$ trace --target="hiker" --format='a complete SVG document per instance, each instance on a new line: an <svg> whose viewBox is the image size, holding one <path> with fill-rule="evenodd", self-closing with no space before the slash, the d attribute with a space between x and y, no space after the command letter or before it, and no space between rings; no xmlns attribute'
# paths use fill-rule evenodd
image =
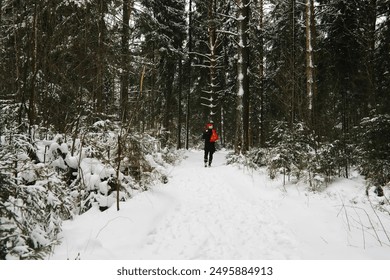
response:
<svg viewBox="0 0 390 280"><path fill-rule="evenodd" d="M207 167L207 163L210 168L213 159L213 155L215 151L215 143L218 139L218 135L215 129L214 128L213 121L211 121L206 125L206 129L203 133L202 140L203 138L205 142L204 149L204 166Z"/></svg>

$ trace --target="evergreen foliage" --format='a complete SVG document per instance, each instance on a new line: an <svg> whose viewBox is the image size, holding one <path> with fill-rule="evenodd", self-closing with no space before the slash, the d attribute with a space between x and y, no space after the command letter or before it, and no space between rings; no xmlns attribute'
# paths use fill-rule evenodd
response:
<svg viewBox="0 0 390 280"><path fill-rule="evenodd" d="M355 167L375 186L387 187L389 182L389 167L390 61L390 8L387 0L315 0L314 4L311 51L306 49L308 22L305 18L305 3L301 1L254 0L192 1L132 1L128 0L92 1L61 0L25 1L1 0L0 5L0 158L1 202L1 257L38 258L50 249L60 228L60 220L85 211L93 205L108 207L116 200L129 198L134 191L141 191L157 180L167 181L163 166L177 158L172 146L181 147L183 135L187 134L189 147L198 147L203 125L212 117L220 134L222 147L244 146L229 157L229 162L260 166L267 165L271 177L281 173L287 178L307 181L313 190L321 189L337 176L349 177ZM313 113L308 108L310 96L307 91L307 51L313 55ZM204 98L212 101L214 115L210 117L210 108L203 106ZM90 166L101 166L104 173L98 173Z"/></svg>
<svg viewBox="0 0 390 280"><path fill-rule="evenodd" d="M99 121L82 133L82 138L66 138L66 135L36 132L36 139L33 145L26 135L8 132L2 137L0 153L0 244L1 252L0 259L42 259L49 253L53 246L59 242L57 235L61 230L62 221L82 213L95 206L103 211L114 204L118 196L120 200L126 200L136 193L147 189L157 182L167 183L168 177L166 167L177 160L179 154L168 147L162 148L159 140L147 134L131 133L123 133L121 139L118 143L119 126L109 121ZM39 135L44 135L45 139L39 139ZM77 146L71 150L72 145Z"/></svg>
<svg viewBox="0 0 390 280"><path fill-rule="evenodd" d="M39 162L35 155L36 149L23 135L13 134L9 143L2 143L2 148L0 152L0 194L0 220L0 237L1 259L9 258L26 259L41 259L49 252L52 246L58 242L57 235L60 231L62 221L72 217L74 208L74 202L67 191L65 182L58 177L54 176L54 169Z"/></svg>
<svg viewBox="0 0 390 280"><path fill-rule="evenodd" d="M390 183L390 144L389 140L390 134L390 115L375 115L375 117L370 117L364 118L356 129L356 157L357 165L361 173L370 181L373 186L384 187Z"/></svg>

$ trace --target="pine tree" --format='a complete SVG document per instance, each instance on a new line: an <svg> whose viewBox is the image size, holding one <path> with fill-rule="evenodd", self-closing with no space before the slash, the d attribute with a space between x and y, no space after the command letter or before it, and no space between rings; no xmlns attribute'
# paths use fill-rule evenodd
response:
<svg viewBox="0 0 390 280"><path fill-rule="evenodd" d="M250 125L249 138L250 146L257 146L264 147L266 139L266 115L267 107L266 109L265 75L265 46L266 38L265 25L264 0L255 0L251 15L252 20L250 24L251 28L251 39L252 43L255 47L251 49L250 60L255 62L249 65L250 69L251 89L253 92L250 99Z"/></svg>
<svg viewBox="0 0 390 280"><path fill-rule="evenodd" d="M305 118L303 112L308 110L303 105L307 95L303 95L306 91L305 58L306 58L304 46L305 44L304 29L300 28L304 23L300 20L304 18L304 6L294 0L281 2L277 1L271 7L269 23L267 26L267 31L271 39L266 43L270 46L270 50L266 53L268 80L269 86L266 88L269 96L270 116L271 120L275 119L280 120L287 120L291 126L296 122L302 121Z"/></svg>
<svg viewBox="0 0 390 280"><path fill-rule="evenodd" d="M178 76L179 62L182 58L182 46L186 29L184 5L181 1L177 1L171 0L163 4L158 1L147 1L144 3L145 7L150 13L151 17L142 19L143 34L146 39L143 48L149 52L153 52L153 56L159 55L153 59L158 61L156 70L157 75L154 80L154 87L160 91L163 98L158 97L159 106L157 105L161 111L160 119L161 119L160 125L166 132L174 130L173 118L177 102L177 89L175 86L175 82ZM169 133L167 133L165 141L169 140Z"/></svg>
<svg viewBox="0 0 390 280"><path fill-rule="evenodd" d="M388 59L388 55L390 52L390 10L388 2L383 0L377 0L377 17L383 19L380 21L378 21L378 25L376 30L377 46L375 53L376 57L374 65L375 72L374 82L375 80L375 88L374 105L377 109L378 113L386 114L390 114L390 98L388 98L388 94L390 89L390 62Z"/></svg>

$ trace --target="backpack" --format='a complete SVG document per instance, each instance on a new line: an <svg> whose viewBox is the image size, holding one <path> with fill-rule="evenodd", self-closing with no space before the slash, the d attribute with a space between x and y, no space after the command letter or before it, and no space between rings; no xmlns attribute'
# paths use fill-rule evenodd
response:
<svg viewBox="0 0 390 280"><path fill-rule="evenodd" d="M219 138L217 133L215 129L212 129L212 134L210 138L210 142L216 142Z"/></svg>

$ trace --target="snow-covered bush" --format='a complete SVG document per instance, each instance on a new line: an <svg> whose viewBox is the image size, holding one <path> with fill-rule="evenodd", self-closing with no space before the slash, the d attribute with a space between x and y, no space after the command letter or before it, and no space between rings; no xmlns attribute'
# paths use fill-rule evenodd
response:
<svg viewBox="0 0 390 280"><path fill-rule="evenodd" d="M268 150L267 149L259 148L253 148L245 154L246 155L240 154L238 155L233 152L229 153L228 154L226 158L227 162L227 164L235 165L244 166L251 169L256 169L260 167L266 166L267 162L266 162Z"/></svg>
<svg viewBox="0 0 390 280"><path fill-rule="evenodd" d="M72 168L72 174L77 174L70 185L73 196L77 199L79 207L79 213L83 213L95 204L102 210L112 206L116 201L118 191L120 200L125 200L131 197L134 193L145 190L156 181L163 182L167 182L167 167L178 159L178 155L175 150L167 148L161 148L161 141L145 133L140 133L121 129L119 125L113 122L107 120L105 121L99 121L94 124L87 130L83 132L82 140L77 147L75 147L73 156L66 153L64 161L68 168Z"/></svg>
<svg viewBox="0 0 390 280"><path fill-rule="evenodd" d="M117 124L110 121L99 121L87 129L82 130L79 137L70 138L61 134L46 134L45 139L37 139L32 145L30 136L10 132L2 138L0 155L0 259L39 259L44 257L58 241L56 236L61 230L61 222L85 211L94 206L103 210L111 206L116 202L118 189L120 200L126 200L136 193L148 189L155 181L168 182L168 167L180 157L180 153L173 149L162 148L159 140L146 134L122 130ZM39 129L36 137L42 136Z"/></svg>
<svg viewBox="0 0 390 280"><path fill-rule="evenodd" d="M302 123L297 123L291 128L286 122L280 122L275 125L272 140L269 144L271 148L270 153L270 157L268 163L268 168L271 179L275 177L277 173L282 173L284 177L289 176L287 177L293 176L299 180L308 167L308 165L315 153L316 146L317 144L311 131Z"/></svg>
<svg viewBox="0 0 390 280"><path fill-rule="evenodd" d="M330 143L325 142L316 144L315 149L313 148L307 158L308 163L307 165L307 169L304 174L304 178L305 182L309 184L309 188L314 191L319 191L328 186L336 176L340 177L345 175L346 162L345 161L346 157L345 153L345 149L342 144L340 140L335 140L334 142Z"/></svg>
<svg viewBox="0 0 390 280"><path fill-rule="evenodd" d="M3 143L0 153L0 247L0 259L39 259L49 252L53 244L58 242L57 235L61 228L61 221L72 216L73 206L73 201L66 192L66 187L63 181L55 175L54 169L39 162L36 158L36 151L24 135L14 134L12 142Z"/></svg>
<svg viewBox="0 0 390 280"><path fill-rule="evenodd" d="M356 145L355 160L358 168L362 175L364 175L369 182L376 187L380 188L390 183L390 115L377 115L373 118L364 118L361 122L359 127L355 131L356 140L355 141Z"/></svg>
<svg viewBox="0 0 390 280"><path fill-rule="evenodd" d="M153 137L147 134L135 134L127 135L126 142L128 143L123 151L123 155L126 160L124 164L126 169L126 173L136 180L139 187L143 189L157 181L162 182L166 182L168 176L167 171L167 167L175 163L179 157L179 154L176 150L169 147L162 148L160 140Z"/></svg>
<svg viewBox="0 0 390 280"><path fill-rule="evenodd" d="M318 142L313 132L302 123L297 123L291 128L286 122L279 122L274 125L275 129L267 148L253 148L244 155L237 155L232 153L227 156L227 163L243 165L249 168L256 169L263 166L267 167L270 178L274 178L282 173L284 182L286 184L286 179L291 180L302 181L308 184L310 190L317 191L327 186L335 176L344 174L342 170L345 164L345 149L341 142L337 140L332 143Z"/></svg>
<svg viewBox="0 0 390 280"><path fill-rule="evenodd" d="M51 250L52 245L58 242L57 235L61 230L61 221L83 212L95 205L103 210L113 205L116 201L119 190L119 200L126 200L136 193L147 189L156 181L167 182L168 178L167 168L181 156L177 151L168 147L162 148L160 139L152 137L145 133L140 133L121 128L118 123L108 120L99 121L88 127L79 127L72 135L56 134L50 129L34 126L29 135L18 130L10 130L4 125L8 122L1 122L0 151L0 259L40 259Z"/></svg>

